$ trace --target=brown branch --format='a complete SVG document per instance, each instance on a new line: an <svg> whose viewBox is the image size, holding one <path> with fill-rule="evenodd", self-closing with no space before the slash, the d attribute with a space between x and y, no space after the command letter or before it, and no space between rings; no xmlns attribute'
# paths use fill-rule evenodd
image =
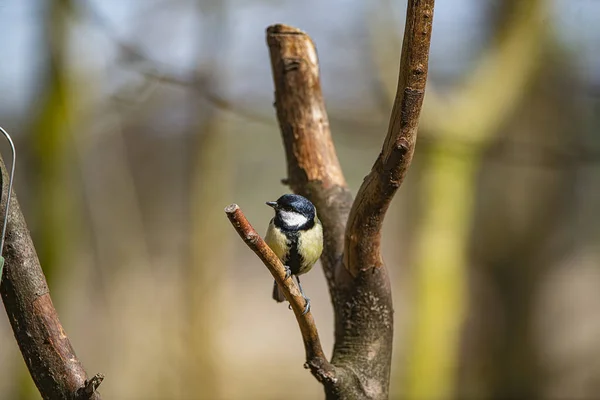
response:
<svg viewBox="0 0 600 400"><path fill-rule="evenodd" d="M52 302L47 284L15 193L11 199L4 253L6 261L0 289L0 293L17 342L30 373L43 399L61 399L82 398L100 400L100 395L94 391L85 397L81 397L80 390L86 387L87 375L81 363L78 359L62 326ZM4 163L0 161L2 188L2 203L0 209L4 210L8 177Z"/></svg>
<svg viewBox="0 0 600 400"><path fill-rule="evenodd" d="M334 149L319 81L318 62L313 42L303 31L284 25L275 25L267 28L267 41L270 52L275 91L277 114L288 161L288 182L294 191L308 197L316 206L324 227L324 250L321 258L332 298L335 315L335 345L331 363L335 369L337 380L324 386L327 397L333 399L388 399L393 332L393 314L391 294L386 268L372 268L382 266L380 247L381 228L385 212L395 192L401 183L413 154L418 119L424 94L434 0L409 0L398 93L383 149L372 170L365 180L353 205Z"/></svg>
<svg viewBox="0 0 600 400"><path fill-rule="evenodd" d="M358 192L350 214L346 231L346 244L344 261L351 274L355 276L359 270L367 270L383 266L380 248L382 226L385 214L393 197L403 180L412 158L416 141L419 116L421 111L427 77L429 53L432 25L434 0L410 0L408 4L400 67L399 81L387 135L381 152L370 173L365 179Z"/></svg>
<svg viewBox="0 0 600 400"><path fill-rule="evenodd" d="M333 302L335 315L335 347L331 362L336 368L337 381L323 385L328 398L335 399L349 398L386 399L388 394L390 358L392 346L392 308L388 280L384 270L356 279L351 277L342 265L345 226L352 203L352 198L348 190L334 149L319 81L319 70L315 47L309 36L296 28L283 25L275 25L267 28L267 41L270 52L275 91L277 115L286 152L288 168L288 182L294 191L307 197L315 204L324 227L324 250L321 259ZM380 312L376 317L371 311L375 309Z"/></svg>
<svg viewBox="0 0 600 400"><path fill-rule="evenodd" d="M277 114L286 153L288 177L285 181L295 192L308 198L315 204L324 227L324 248L322 260L324 270L334 302L337 291L335 275L342 257L345 225L352 202L352 198L345 181L335 150L330 131L327 114L320 85L318 60L314 44L308 35L298 29L288 26L279 24L271 26L267 29L267 42L269 47L275 88L275 102Z"/></svg>
<svg viewBox="0 0 600 400"><path fill-rule="evenodd" d="M315 322L310 311L303 315L305 301L293 279L285 279L286 273L284 266L280 260L250 224L237 204L231 204L225 208L225 213L235 229L251 250L255 252L271 273L292 307L301 331L306 353L306 365L319 381L336 381L335 372L333 367L327 360L323 352Z"/></svg>

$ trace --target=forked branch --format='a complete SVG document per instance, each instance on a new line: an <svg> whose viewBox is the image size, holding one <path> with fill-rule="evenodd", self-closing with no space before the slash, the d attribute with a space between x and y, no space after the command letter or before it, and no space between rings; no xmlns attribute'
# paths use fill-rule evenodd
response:
<svg viewBox="0 0 600 400"><path fill-rule="evenodd" d="M326 362L319 345L320 359L333 372L332 379L322 379L327 399L364 399L383 400L388 398L393 334L393 309L389 280L381 259L381 229L385 213L409 166L414 149L418 120L424 95L434 0L409 0L398 91L387 136L381 153L353 203L339 164L331 136L320 85L318 61L314 44L308 35L300 30L286 25L273 25L267 29L267 43L269 47L275 91L277 115L286 152L288 176L286 180L294 192L305 196L315 204L324 228L324 248L321 259L333 302L335 317L335 344L331 363ZM280 265L271 272L280 281L286 273L273 253L271 261L255 249L265 264ZM247 244L256 246L258 235L243 236ZM294 309L298 317L304 303L299 296ZM291 302L296 292L290 291Z"/></svg>
<svg viewBox="0 0 600 400"><path fill-rule="evenodd" d="M255 252L271 273L294 311L302 336L306 353L306 364L311 371L320 381L327 380L335 380L335 373L333 367L329 363L323 352L315 322L311 312L304 313L305 301L293 279L287 278L284 266L280 260L250 224L237 204L231 204L225 208L225 212L234 228L251 250Z"/></svg>

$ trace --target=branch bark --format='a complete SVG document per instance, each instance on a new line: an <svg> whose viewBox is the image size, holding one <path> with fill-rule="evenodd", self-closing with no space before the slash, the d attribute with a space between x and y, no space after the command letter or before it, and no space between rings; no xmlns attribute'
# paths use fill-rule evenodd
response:
<svg viewBox="0 0 600 400"><path fill-rule="evenodd" d="M310 199L317 208L324 227L324 251L321 259L333 302L335 317L335 346L331 361L333 377L323 382L327 399L388 399L393 332L393 308L388 276L381 257L381 229L385 213L396 191L401 184L413 155L419 116L424 95L434 4L434 0L409 0L398 89L387 135L382 150L353 203L337 158L331 136L319 80L319 69L315 47L308 35L298 29L283 25L275 25L267 28L267 43L269 47L274 82L277 113L287 157L288 178L284 182L289 184L293 191Z"/></svg>
<svg viewBox="0 0 600 400"><path fill-rule="evenodd" d="M352 197L348 188L337 157L331 136L327 114L320 85L318 61L314 44L308 35L298 29L284 25L275 25L267 28L267 42L269 47L275 88L275 103L286 154L288 175L284 182L290 186L294 192L309 198L317 208L324 228L324 250L321 260L333 301L338 303L335 274L340 268L344 245L344 234L345 226L352 203Z"/></svg>
<svg viewBox="0 0 600 400"><path fill-rule="evenodd" d="M299 325L304 343L306 354L306 365L319 381L334 383L335 377L333 367L327 360L323 352L315 322L310 311L303 315L305 301L293 279L285 279L286 273L284 265L250 224L237 204L231 204L225 208L225 212L235 229L250 249L252 249L263 262L279 285L285 297L291 305Z"/></svg>
<svg viewBox="0 0 600 400"><path fill-rule="evenodd" d="M354 277L359 271L382 267L383 263L380 248L382 226L385 214L394 195L401 184L412 159L416 141L418 124L424 96L428 70L428 64L434 4L434 0L413 0L408 2L406 22L401 57L398 85L387 134L382 150L371 171L365 179L358 192L350 214L346 231L345 264Z"/></svg>
<svg viewBox="0 0 600 400"><path fill-rule="evenodd" d="M13 193L11 200L4 252L5 262L3 277L0 287L0 293L16 339L30 373L43 399L88 399L99 400L100 396L95 390L101 381L96 378L89 381L83 366L76 356L69 340L64 331L52 302L47 284L15 193ZM8 176L4 163L0 161L2 188L2 202L0 209L5 207Z"/></svg>

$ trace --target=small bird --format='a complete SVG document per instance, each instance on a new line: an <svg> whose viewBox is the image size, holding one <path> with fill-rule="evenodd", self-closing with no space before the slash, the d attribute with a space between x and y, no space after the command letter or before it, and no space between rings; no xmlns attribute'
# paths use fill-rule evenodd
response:
<svg viewBox="0 0 600 400"><path fill-rule="evenodd" d="M323 248L323 235L322 224L318 218L315 206L307 199L302 196L294 194L285 194L276 201L265 202L269 206L275 209L275 217L270 220L265 241L283 263L286 269L286 279L293 275L297 280L300 291L306 302L303 316L310 310L310 299L306 297L300 283L299 276L310 271L321 255ZM285 298L278 285L274 281L273 294L273 299L279 302L283 302Z"/></svg>

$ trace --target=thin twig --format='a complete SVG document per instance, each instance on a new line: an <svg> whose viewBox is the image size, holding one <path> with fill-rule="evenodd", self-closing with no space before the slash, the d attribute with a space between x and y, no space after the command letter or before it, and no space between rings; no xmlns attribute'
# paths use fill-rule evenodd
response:
<svg viewBox="0 0 600 400"><path fill-rule="evenodd" d="M285 297L291 305L301 331L306 353L306 364L313 374L320 380L335 380L335 369L327 360L323 352L315 322L310 311L303 315L305 301L293 279L285 279L286 273L284 266L280 260L250 224L237 204L231 204L225 208L225 212L234 228L250 249L254 251L271 273L281 289Z"/></svg>
<svg viewBox="0 0 600 400"><path fill-rule="evenodd" d="M346 230L346 245L344 255L344 262L352 275L356 276L360 270L367 270L381 267L383 263L380 250L382 226L385 214L393 197L403 180L411 161L416 141L418 124L426 85L433 14L434 0L409 0L402 50L399 81L387 135L380 154L358 192L350 214Z"/></svg>

